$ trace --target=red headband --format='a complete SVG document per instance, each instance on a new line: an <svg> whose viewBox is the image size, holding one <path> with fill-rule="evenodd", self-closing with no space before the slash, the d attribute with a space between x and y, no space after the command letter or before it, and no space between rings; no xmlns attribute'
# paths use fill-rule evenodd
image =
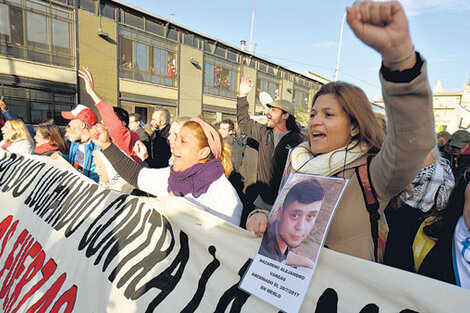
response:
<svg viewBox="0 0 470 313"><path fill-rule="evenodd" d="M220 159L222 150L222 141L221 143L220 135L217 130L216 130L209 124L201 119L197 118L192 118L191 121L193 121L199 124L208 140L209 146L211 151L216 159Z"/></svg>

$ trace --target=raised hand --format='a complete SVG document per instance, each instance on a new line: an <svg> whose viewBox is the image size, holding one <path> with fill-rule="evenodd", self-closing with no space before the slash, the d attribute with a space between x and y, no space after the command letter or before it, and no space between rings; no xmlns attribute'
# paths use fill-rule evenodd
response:
<svg viewBox="0 0 470 313"><path fill-rule="evenodd" d="M241 79L239 87L239 97L244 97L252 90L253 86L253 84L250 77L249 76L245 76L241 78Z"/></svg>
<svg viewBox="0 0 470 313"><path fill-rule="evenodd" d="M400 3L396 1L383 2L361 1L356 1L352 7L347 8L347 20L349 25L357 37L367 45L379 52L382 56L384 65L392 69L403 69L412 67L415 63L414 48L410 36L407 18L403 9Z"/></svg>
<svg viewBox="0 0 470 313"><path fill-rule="evenodd" d="M2 112L6 112L8 109L4 101L2 100L0 100L0 108Z"/></svg>
<svg viewBox="0 0 470 313"><path fill-rule="evenodd" d="M108 131L103 124L97 124L91 128L90 132L90 136L94 143L103 150L107 148L112 144L109 135Z"/></svg>
<svg viewBox="0 0 470 313"><path fill-rule="evenodd" d="M95 88L93 76L89 69L86 67L82 67L82 70L78 70L78 76L84 80L85 84L86 90L95 103L97 103L101 101L101 100L98 96L95 91Z"/></svg>

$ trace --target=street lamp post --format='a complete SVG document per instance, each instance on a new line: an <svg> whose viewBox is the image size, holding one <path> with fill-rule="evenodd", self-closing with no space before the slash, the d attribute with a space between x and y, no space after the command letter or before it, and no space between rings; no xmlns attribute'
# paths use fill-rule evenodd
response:
<svg viewBox="0 0 470 313"><path fill-rule="evenodd" d="M334 81L337 81L339 69L340 58L342 43L343 32L346 16L346 11L343 15L342 20L340 33L340 37L338 46L337 59L336 66L334 74Z"/></svg>

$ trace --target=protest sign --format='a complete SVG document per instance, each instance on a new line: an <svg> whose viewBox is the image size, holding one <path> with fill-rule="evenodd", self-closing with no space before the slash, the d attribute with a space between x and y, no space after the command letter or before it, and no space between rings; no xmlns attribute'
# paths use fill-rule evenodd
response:
<svg viewBox="0 0 470 313"><path fill-rule="evenodd" d="M3 312L107 312L279 312L275 307L240 290L237 286L261 243L259 238L204 211L183 198L175 197L157 199L139 198L104 189L72 168L45 157L23 156L0 152L0 304ZM470 291L322 248L316 271L299 312L360 312L375 307L380 308L380 312L400 312L406 309L419 312L464 312L469 305Z"/></svg>
<svg viewBox="0 0 470 313"><path fill-rule="evenodd" d="M322 247L335 210L348 183L348 179L305 174L291 173L281 189L269 217L269 222L256 257L248 269L241 283L240 288L272 304L286 312L295 313L299 311L314 272L319 255L320 247Z"/></svg>

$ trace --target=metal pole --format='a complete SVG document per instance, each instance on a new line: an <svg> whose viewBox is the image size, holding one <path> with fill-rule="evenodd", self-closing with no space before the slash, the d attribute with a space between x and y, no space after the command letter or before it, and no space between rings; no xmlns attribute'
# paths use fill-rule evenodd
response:
<svg viewBox="0 0 470 313"><path fill-rule="evenodd" d="M250 32L250 53L254 53L254 47L253 38L254 26L255 8L255 0L253 0L252 15L251 27Z"/></svg>
<svg viewBox="0 0 470 313"><path fill-rule="evenodd" d="M343 32L346 16L346 12L343 14L341 26L339 43L338 47L337 58L336 66L334 74L334 81L337 81L338 75L339 70L340 58L342 43Z"/></svg>

